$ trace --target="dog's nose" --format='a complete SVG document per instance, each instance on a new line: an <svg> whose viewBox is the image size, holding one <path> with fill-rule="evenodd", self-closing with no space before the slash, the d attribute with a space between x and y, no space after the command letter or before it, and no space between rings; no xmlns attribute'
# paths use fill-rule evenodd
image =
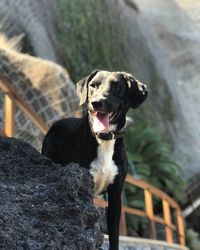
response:
<svg viewBox="0 0 200 250"><path fill-rule="evenodd" d="M103 102L101 101L95 101L91 103L93 108L96 109L101 109L103 105Z"/></svg>

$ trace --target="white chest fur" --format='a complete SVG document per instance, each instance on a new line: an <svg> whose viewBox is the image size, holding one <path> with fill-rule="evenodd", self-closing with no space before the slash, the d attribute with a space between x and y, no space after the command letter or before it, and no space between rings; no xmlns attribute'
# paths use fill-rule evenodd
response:
<svg viewBox="0 0 200 250"><path fill-rule="evenodd" d="M91 168L90 172L93 176L95 185L94 190L96 195L100 194L101 193L106 190L109 184L113 183L114 179L118 172L118 168L117 167L112 159L114 151L114 148L115 140L106 141L100 140L99 141L98 151L97 154L97 158L90 163Z"/></svg>

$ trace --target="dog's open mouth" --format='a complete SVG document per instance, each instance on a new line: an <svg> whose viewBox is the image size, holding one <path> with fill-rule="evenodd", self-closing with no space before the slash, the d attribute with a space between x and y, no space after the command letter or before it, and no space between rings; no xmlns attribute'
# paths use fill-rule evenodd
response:
<svg viewBox="0 0 200 250"><path fill-rule="evenodd" d="M100 132L107 132L111 124L113 113L94 112L92 112L93 120L93 125L92 123L93 129L93 130L95 133Z"/></svg>

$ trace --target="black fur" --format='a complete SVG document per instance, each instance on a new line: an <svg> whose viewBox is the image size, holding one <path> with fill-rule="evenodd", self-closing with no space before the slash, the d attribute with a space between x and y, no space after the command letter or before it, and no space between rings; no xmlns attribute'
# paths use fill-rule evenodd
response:
<svg viewBox="0 0 200 250"><path fill-rule="evenodd" d="M120 131L124 129L126 120L126 113L129 107L136 108L146 99L147 93L147 89L145 85L135 80L132 75L122 72L110 72L97 70L82 80L77 85L77 92L80 97L80 104L85 105L87 112L83 118L70 118L61 120L55 123L50 129L45 137L42 149L42 153L53 160L55 162L64 165L71 162L75 162L80 164L80 166L90 168L90 163L97 157L98 141L92 127L93 117L91 112L101 112L108 113L113 112L112 119L111 118L112 125L116 125L116 131ZM111 250L118 250L119 227L121 208L121 194L124 182L127 172L127 159L123 139L123 137L115 140L114 153L112 158L118 168L118 173L115 177L114 182L108 186L107 190L108 196L108 201L107 224Z"/></svg>

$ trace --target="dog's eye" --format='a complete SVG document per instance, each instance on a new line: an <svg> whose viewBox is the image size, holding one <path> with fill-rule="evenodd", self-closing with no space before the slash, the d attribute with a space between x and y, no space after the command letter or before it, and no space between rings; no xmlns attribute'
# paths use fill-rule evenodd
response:
<svg viewBox="0 0 200 250"><path fill-rule="evenodd" d="M95 83L93 83L89 85L91 86L89 87L93 88L97 88L99 86Z"/></svg>
<svg viewBox="0 0 200 250"><path fill-rule="evenodd" d="M91 88L95 88L96 86L94 83L90 85Z"/></svg>

